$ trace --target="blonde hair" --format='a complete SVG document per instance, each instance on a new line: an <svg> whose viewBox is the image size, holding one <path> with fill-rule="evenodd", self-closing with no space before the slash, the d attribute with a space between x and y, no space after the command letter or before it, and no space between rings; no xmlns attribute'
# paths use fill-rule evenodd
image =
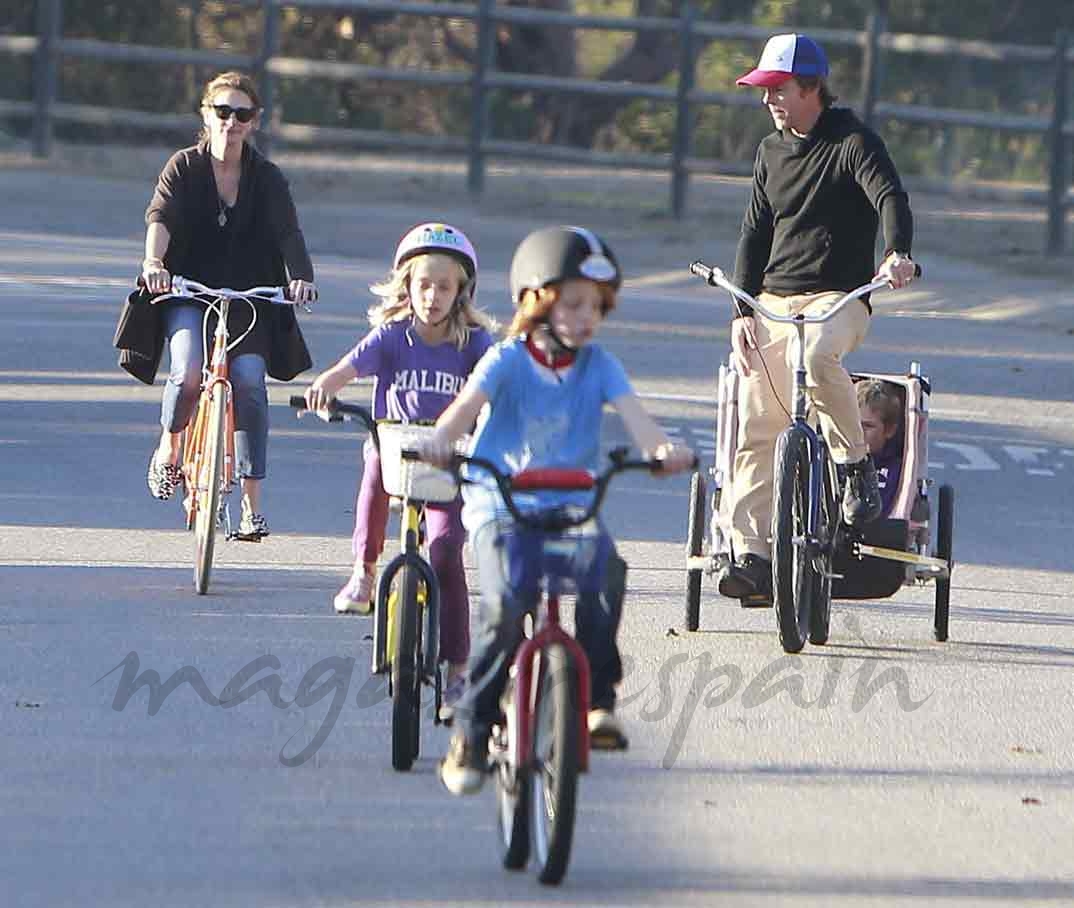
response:
<svg viewBox="0 0 1074 908"><path fill-rule="evenodd" d="M514 317L506 332L507 337L528 335L546 321L548 314L560 297L560 284L549 284L537 289L527 289L522 292ZM596 282L601 294L601 313L603 317L615 308L617 301L617 291L608 283Z"/></svg>
<svg viewBox="0 0 1074 908"><path fill-rule="evenodd" d="M482 328L494 335L500 328L493 318L476 306L472 299L473 285L460 261L449 254L434 252L417 255L409 258L383 280L370 286L371 292L381 300L369 308L367 315L371 324L376 327L393 322L407 320L415 316L409 292L411 277L417 263L424 259L437 255L448 258L459 267L459 296L456 300L449 315L448 338L461 351L469 341L471 329Z"/></svg>
<svg viewBox="0 0 1074 908"><path fill-rule="evenodd" d="M214 95L221 90L230 89L242 92L250 98L252 106L260 110L262 106L256 85L252 78L244 73L236 71L227 71L218 74L208 81L204 87L199 108L204 109L210 107ZM206 141L209 137L209 130L203 125L198 135L198 141ZM251 141L255 131L251 130L247 136L247 141Z"/></svg>

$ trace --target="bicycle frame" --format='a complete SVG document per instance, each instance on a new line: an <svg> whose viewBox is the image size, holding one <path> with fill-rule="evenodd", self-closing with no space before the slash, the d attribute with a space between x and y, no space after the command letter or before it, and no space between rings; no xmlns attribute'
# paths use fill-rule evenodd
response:
<svg viewBox="0 0 1074 908"><path fill-rule="evenodd" d="M523 639L516 652L513 663L516 668L516 691L525 693L513 697L515 745L517 754L530 754L532 740L532 709L534 684L540 682L540 677L534 678L533 671L536 656L554 645L562 645L573 660L577 675L578 731L578 749L579 771L588 772L590 745L587 718L589 710L590 668L582 646L560 625L559 593L550 593L544 597L544 610L538 601L533 634Z"/></svg>
<svg viewBox="0 0 1074 908"><path fill-rule="evenodd" d="M211 355L205 361L201 391L193 424L185 432L182 466L187 485L187 496L184 500L188 528L192 527L195 520L199 495L204 493L211 479L204 475L208 467L204 451L210 402L215 385L224 385L226 397L224 472L220 479L222 494L226 496L232 491L235 479L234 473L235 459L233 394L229 377L227 352L229 347L226 325L231 299L222 296L205 312L216 311L218 316ZM231 531L230 512L225 504L225 530L229 535Z"/></svg>

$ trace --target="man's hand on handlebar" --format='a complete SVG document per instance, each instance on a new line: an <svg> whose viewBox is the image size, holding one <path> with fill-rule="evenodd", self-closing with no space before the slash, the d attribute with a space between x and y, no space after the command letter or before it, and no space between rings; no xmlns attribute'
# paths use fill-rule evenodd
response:
<svg viewBox="0 0 1074 908"><path fill-rule="evenodd" d="M315 283L297 279L289 281L288 290L289 297L294 303L308 306L317 301L318 293Z"/></svg>
<svg viewBox="0 0 1074 908"><path fill-rule="evenodd" d="M898 289L904 287L910 283L916 275L916 265L910 257L903 253L893 251L884 260L877 272L877 278L885 279L893 288Z"/></svg>
<svg viewBox="0 0 1074 908"><path fill-rule="evenodd" d="M756 325L754 317L750 316L741 316L732 320L731 329L731 343L736 369L741 376L748 377L751 373L752 352L757 349L755 329Z"/></svg>

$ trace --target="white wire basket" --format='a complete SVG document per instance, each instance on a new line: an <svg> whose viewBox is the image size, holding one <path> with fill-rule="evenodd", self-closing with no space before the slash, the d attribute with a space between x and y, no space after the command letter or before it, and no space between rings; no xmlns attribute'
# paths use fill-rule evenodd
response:
<svg viewBox="0 0 1074 908"><path fill-rule="evenodd" d="M435 432L432 425L409 424L392 422L378 422L377 426L380 445L382 480L385 491L391 496L409 498L429 502L449 502L456 497L458 490L455 478L451 472L420 461L403 460L400 453L402 449L414 447ZM465 452L470 437L465 436L456 443L456 451Z"/></svg>

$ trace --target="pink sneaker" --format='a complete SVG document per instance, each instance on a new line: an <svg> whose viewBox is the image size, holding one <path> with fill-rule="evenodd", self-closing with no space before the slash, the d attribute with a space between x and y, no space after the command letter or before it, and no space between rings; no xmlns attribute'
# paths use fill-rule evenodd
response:
<svg viewBox="0 0 1074 908"><path fill-rule="evenodd" d="M373 613L374 607L373 599L376 587L376 577L375 572L368 573L361 571L355 572L334 598L334 609L339 614L345 614L350 613L364 615L369 615Z"/></svg>

